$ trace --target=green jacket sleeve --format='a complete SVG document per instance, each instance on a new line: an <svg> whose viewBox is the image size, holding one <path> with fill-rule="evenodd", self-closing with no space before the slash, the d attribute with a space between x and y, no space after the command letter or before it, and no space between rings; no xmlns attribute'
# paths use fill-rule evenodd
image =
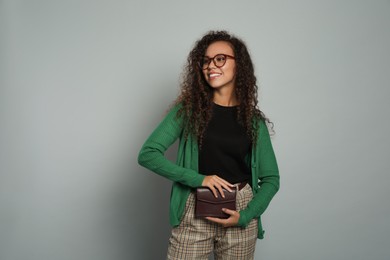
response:
<svg viewBox="0 0 390 260"><path fill-rule="evenodd" d="M176 117L179 106L174 106L148 138L143 145L138 156L138 163L148 169L172 181L181 183L191 187L197 187L201 185L205 176L200 174L196 171L179 166L165 158L165 152L180 136L182 132L182 127L181 120Z"/></svg>
<svg viewBox="0 0 390 260"><path fill-rule="evenodd" d="M272 199L279 189L279 172L276 159L269 135L268 129L264 121L260 121L259 131L259 135L254 152L254 160L252 160L252 171L255 171L258 178L258 180L253 180L253 185L259 184L254 190L254 196L245 209L241 210L238 225L245 227L254 218L258 217L263 214Z"/></svg>

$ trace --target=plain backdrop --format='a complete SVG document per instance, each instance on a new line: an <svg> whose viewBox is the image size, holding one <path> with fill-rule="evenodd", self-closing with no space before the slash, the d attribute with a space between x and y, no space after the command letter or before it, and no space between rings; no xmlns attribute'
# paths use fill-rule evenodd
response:
<svg viewBox="0 0 390 260"><path fill-rule="evenodd" d="M0 260L93 260L164 259L170 232L168 221L168 204L171 182L138 166L136 160L140 147L162 118L179 91L180 75L188 53L196 40L210 29L225 29L242 38L248 45L258 78L260 107L275 124L275 134L272 139L280 170L281 188L263 216L265 240L258 240L255 259L266 260L343 260L390 259L390 205L389 201L390 107L390 4L389 0L299 1L183 1L129 1L121 0L101 1L0 0ZM166 155L174 161L176 149L174 145Z"/></svg>

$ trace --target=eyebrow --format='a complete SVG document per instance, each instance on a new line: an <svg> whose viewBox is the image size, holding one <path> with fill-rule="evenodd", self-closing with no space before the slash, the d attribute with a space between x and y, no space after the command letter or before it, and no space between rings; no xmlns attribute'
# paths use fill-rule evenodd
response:
<svg viewBox="0 0 390 260"><path fill-rule="evenodd" d="M213 56L212 57L214 57L218 55L222 55L221 54L223 55L234 56L234 54L220 53L218 53ZM212 56L204 55L204 57L211 58L211 57Z"/></svg>

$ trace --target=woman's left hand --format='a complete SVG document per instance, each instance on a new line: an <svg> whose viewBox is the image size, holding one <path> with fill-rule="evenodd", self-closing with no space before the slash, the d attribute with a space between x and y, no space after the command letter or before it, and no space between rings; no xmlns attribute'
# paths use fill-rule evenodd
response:
<svg viewBox="0 0 390 260"><path fill-rule="evenodd" d="M230 217L226 219L217 218L213 217L206 217L207 220L217 223L223 226L223 227L227 227L236 226L238 222L240 215L241 214L237 211L232 210L223 208L225 209L221 209L227 214L231 216Z"/></svg>

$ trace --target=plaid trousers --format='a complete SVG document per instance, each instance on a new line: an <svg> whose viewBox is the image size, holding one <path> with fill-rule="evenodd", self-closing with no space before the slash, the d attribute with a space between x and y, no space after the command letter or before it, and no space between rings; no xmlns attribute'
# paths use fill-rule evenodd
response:
<svg viewBox="0 0 390 260"><path fill-rule="evenodd" d="M185 260L190 259L203 260L207 260L210 254L214 251L214 260L224 260L235 259L246 260L254 259L254 254L257 237L257 219L252 219L246 228L235 226L226 228L218 224L202 218L195 218L194 214L195 208L195 195L192 191L187 200L184 215L179 226L173 228L169 242L167 257L170 260ZM236 208L238 211L246 207L246 206L253 196L251 188L248 184L237 193Z"/></svg>

